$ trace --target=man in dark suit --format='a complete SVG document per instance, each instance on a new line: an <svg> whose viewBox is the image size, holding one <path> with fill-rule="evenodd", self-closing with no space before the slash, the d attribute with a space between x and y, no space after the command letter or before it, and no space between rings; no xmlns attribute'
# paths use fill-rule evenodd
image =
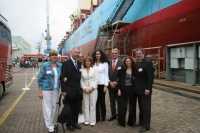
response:
<svg viewBox="0 0 200 133"><path fill-rule="evenodd" d="M78 115L80 111L81 107L82 97L82 90L80 87L81 72L80 71L81 65L79 61L77 60L79 56L80 52L80 50L76 48L72 50L70 59L63 63L61 77L61 81L62 93L65 97L64 100L64 104L66 104L70 109L69 114L70 112L70 118L68 118L67 123L66 125L68 129L72 131L75 129L81 129L81 128L78 124Z"/></svg>
<svg viewBox="0 0 200 133"><path fill-rule="evenodd" d="M119 49L117 48L113 48L112 51L112 58L110 62L109 71L109 80L110 80L108 88L109 92L110 103L111 113L111 118L110 116L109 121L111 121L115 119L116 119L117 114L116 110L117 100L117 93L118 89L116 88L117 86L117 71L122 68L122 63L120 59L119 58Z"/></svg>
<svg viewBox="0 0 200 133"><path fill-rule="evenodd" d="M135 75L135 94L137 95L138 99L139 109L140 111L139 116L139 120L140 124L142 127L140 131L141 132L145 132L146 130L150 130L151 111L151 101L152 87L154 76L154 71L153 66L151 61L149 61L145 60L144 55L144 53L142 49L138 49L136 52L136 56Z"/></svg>

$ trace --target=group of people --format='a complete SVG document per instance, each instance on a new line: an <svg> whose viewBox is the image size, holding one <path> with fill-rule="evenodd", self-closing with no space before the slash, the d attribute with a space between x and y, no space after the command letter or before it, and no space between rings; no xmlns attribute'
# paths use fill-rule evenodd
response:
<svg viewBox="0 0 200 133"><path fill-rule="evenodd" d="M136 107L138 101L139 109L139 124L141 127L141 132L143 132L150 129L151 109L151 98L153 79L154 78L152 62L145 59L142 49L137 49L135 59L134 61L132 57L128 56L123 59L120 59L118 48L112 48L112 56L110 60L108 60L105 54L100 50L96 50L90 58L90 56L84 57L80 62L80 50L76 48L72 50L70 58L62 64L57 61L57 53L54 51L50 53L50 60L47 62L41 65L40 71L38 75L39 97L42 98L43 113L46 127L48 128L49 133L53 133L55 130L55 117L56 111L60 88L61 88L61 94L64 98L63 101L64 107L68 107L62 111L66 112L62 116L68 130L73 131L76 129L81 129L81 127L78 123L78 118L81 111L84 115L84 124L87 125L94 126L97 122L106 120L106 106L105 97L107 90L109 93L111 115L108 120L111 121L117 119L120 126L126 127L126 115L128 111L128 119L127 124L130 126L136 126Z"/></svg>

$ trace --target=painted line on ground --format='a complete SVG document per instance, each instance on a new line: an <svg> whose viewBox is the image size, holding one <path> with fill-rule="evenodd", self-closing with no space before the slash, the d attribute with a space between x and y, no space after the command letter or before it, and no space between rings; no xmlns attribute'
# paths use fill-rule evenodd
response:
<svg viewBox="0 0 200 133"><path fill-rule="evenodd" d="M7 119L9 116L14 110L16 106L20 101L26 93L27 91L28 90L23 90L23 91L11 105L9 109L3 113L3 114L0 118L0 126L3 125L3 124ZM30 88L30 87L35 79L36 79L36 76L34 75L28 85L28 88Z"/></svg>

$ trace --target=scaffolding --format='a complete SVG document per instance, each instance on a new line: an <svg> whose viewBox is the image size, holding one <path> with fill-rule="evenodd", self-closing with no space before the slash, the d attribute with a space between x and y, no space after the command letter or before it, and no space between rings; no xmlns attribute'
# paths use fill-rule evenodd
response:
<svg viewBox="0 0 200 133"><path fill-rule="evenodd" d="M124 36L118 36L120 32L120 30L119 29L129 24L122 21L116 21L115 23L111 24L107 24L103 26L99 29L96 45L96 49L100 49L104 51L108 56L110 56L112 48L116 47L120 49L124 55L125 53L126 55L127 48L128 36L129 32Z"/></svg>

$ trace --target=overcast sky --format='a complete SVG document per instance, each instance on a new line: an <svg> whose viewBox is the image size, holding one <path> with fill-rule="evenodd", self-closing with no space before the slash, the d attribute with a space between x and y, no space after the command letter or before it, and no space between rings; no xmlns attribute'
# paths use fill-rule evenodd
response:
<svg viewBox="0 0 200 133"><path fill-rule="evenodd" d="M31 43L36 45L42 38L42 33L45 34L46 24L46 0L0 0L0 14L2 14L8 21L8 23L13 35L19 35L23 37L28 41ZM50 2L50 33L52 37L52 46L54 49L64 36L66 31L70 29L70 24L69 15L73 13L78 7L77 0L49 0Z"/></svg>

